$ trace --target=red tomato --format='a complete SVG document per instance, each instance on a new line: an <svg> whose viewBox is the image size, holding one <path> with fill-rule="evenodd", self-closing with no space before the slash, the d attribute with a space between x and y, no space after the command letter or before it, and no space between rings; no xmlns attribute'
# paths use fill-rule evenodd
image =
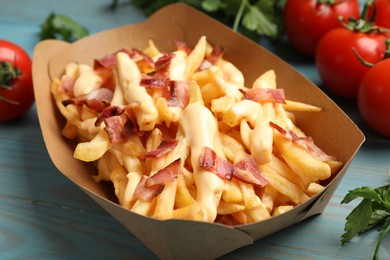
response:
<svg viewBox="0 0 390 260"><path fill-rule="evenodd" d="M385 39L386 41L386 35L382 33L367 33L353 32L345 28L338 28L330 31L322 37L317 47L316 54L316 64L318 72L325 86L338 95L348 98L356 98L359 85L364 74L368 71L369 67L362 64L357 57L353 50L354 48L366 62L375 64L383 59L385 54L386 48Z"/></svg>
<svg viewBox="0 0 390 260"><path fill-rule="evenodd" d="M321 37L330 30L342 26L338 19L341 16L345 17L345 20L350 17L358 18L360 13L358 0L340 0L335 4L330 4L330 0L321 1L317 0L287 0L284 10L284 24L286 33L291 44L298 51L309 56L314 56L316 47Z"/></svg>
<svg viewBox="0 0 390 260"><path fill-rule="evenodd" d="M19 117L26 113L32 105L34 101L34 97L32 79L32 63L29 55L19 46L6 40L0 40L0 122L8 121Z"/></svg>
<svg viewBox="0 0 390 260"><path fill-rule="evenodd" d="M368 71L363 78L358 91L358 105L359 111L364 121L377 132L385 136L390 137L390 65L390 59L385 59L377 64Z"/></svg>
<svg viewBox="0 0 390 260"><path fill-rule="evenodd" d="M381 27L388 28L390 28L390 0L376 0L374 3L372 8L370 8L368 12L368 16L369 20L372 16L373 12L373 7L375 7L376 8L376 12L374 20L377 25Z"/></svg>

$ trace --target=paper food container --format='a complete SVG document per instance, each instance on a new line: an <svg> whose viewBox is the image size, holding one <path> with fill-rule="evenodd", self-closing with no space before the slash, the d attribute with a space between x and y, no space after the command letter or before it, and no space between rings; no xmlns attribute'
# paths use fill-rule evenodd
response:
<svg viewBox="0 0 390 260"><path fill-rule="evenodd" d="M241 247L252 244L257 240L323 211L364 140L364 136L356 126L322 91L289 65L260 46L204 14L182 4L173 4L158 11L145 22L125 26L101 32L71 44L56 40L47 40L39 43L34 50L33 65L33 77L37 109L44 140L51 159L58 169L106 210L158 256L163 259L210 259L218 257ZM257 223L232 227L224 225L182 220L167 220L163 221L141 216L123 208L117 204L112 188L95 182L91 176L96 170L92 165L73 158L74 144L60 135L65 122L54 103L49 90L51 79L62 75L66 64L73 61L92 65L94 59L124 48L136 48L143 49L147 46L149 38L153 40L160 50L173 51L173 40L181 40L193 47L203 34L211 44L218 44L227 48L224 57L243 71L247 86L263 72L272 69L276 71L278 88L283 88L288 99L305 102L322 107L323 111L316 113L295 113L300 126L307 135L312 136L318 146L344 163L343 167L335 177L328 182L325 190L292 210L273 218Z"/></svg>

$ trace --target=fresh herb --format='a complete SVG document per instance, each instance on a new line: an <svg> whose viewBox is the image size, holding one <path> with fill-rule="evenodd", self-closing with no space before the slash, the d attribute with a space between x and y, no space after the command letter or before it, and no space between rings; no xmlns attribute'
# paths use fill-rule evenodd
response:
<svg viewBox="0 0 390 260"><path fill-rule="evenodd" d="M343 245L349 242L352 238L365 232L375 227L381 232L377 244L373 257L373 259L378 259L378 255L379 249L384 238L390 232L390 185L386 185L381 187L373 189L369 187L361 187L350 191L340 203L346 204L357 198L362 198L362 200L352 211L347 217L344 230L345 232L341 237L341 241Z"/></svg>
<svg viewBox="0 0 390 260"><path fill-rule="evenodd" d="M47 18L41 25L40 40L49 39L58 39L63 40L68 42L72 42L82 38L90 34L89 33L88 30L84 27L75 22L74 20L67 16L63 15L58 15L53 12L52 11Z"/></svg>
<svg viewBox="0 0 390 260"><path fill-rule="evenodd" d="M250 38L256 40L260 37L264 36L270 39L279 39L282 35L283 31L282 27L283 27L282 13L286 0L200 0L160 0L156 1L142 0L130 0L134 5L144 11L146 15L150 15L159 9L167 5L178 2L182 2L202 11L215 18ZM119 0L112 0L112 8L116 8L118 4Z"/></svg>

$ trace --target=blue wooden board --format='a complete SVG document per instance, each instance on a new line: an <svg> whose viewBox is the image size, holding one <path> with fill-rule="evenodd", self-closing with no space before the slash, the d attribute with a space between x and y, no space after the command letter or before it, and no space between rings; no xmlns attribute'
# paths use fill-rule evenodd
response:
<svg viewBox="0 0 390 260"><path fill-rule="evenodd" d="M20 120L0 125L0 259L83 259L155 259L154 254L112 217L59 172L52 163L45 148L36 113L36 109L34 107ZM375 230L355 239L346 246L341 246L340 237L343 232L345 218L356 204L341 205L340 202L348 190L365 185L375 187L389 183L387 171L390 167L390 141L371 132L360 122L354 103L332 97L361 127L367 135L367 141L359 152L323 214L319 215L260 240L249 246L237 250L221 258L224 259L371 259L379 235ZM0 0L0 38L12 41L22 46L32 56L34 47L38 40L39 26L51 11L70 16L93 33L121 25L143 21L146 16L127 1L120 1L119 8L115 11L109 10L110 0L86 0L80 1L18 0L12 1ZM321 88L321 82L315 68L313 60L300 57L287 43L272 45L262 41L267 48L288 62ZM384 239L380 254L381 259L390 259L390 236Z"/></svg>

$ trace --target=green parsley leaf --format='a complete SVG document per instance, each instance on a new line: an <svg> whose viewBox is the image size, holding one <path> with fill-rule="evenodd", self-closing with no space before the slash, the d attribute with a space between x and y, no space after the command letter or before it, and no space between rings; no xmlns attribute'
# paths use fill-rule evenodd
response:
<svg viewBox="0 0 390 260"><path fill-rule="evenodd" d="M58 15L53 12L52 11L47 18L41 25L40 40L49 39L58 39L63 40L68 42L72 42L82 38L90 34L87 29L77 23L69 17L64 15Z"/></svg>
<svg viewBox="0 0 390 260"><path fill-rule="evenodd" d="M146 15L150 15L159 9L167 5L178 2L182 2L200 10L231 27L235 30L254 40L258 40L259 37L263 36L272 39L277 39L281 37L283 33L282 27L283 25L283 17L282 13L286 0L200 0L158 0L154 1L144 0L130 0L132 4L143 10ZM118 6L119 0L111 0L111 6L114 8Z"/></svg>
<svg viewBox="0 0 390 260"><path fill-rule="evenodd" d="M349 242L352 238L373 228L376 227L381 231L374 254L373 259L378 259L378 255L379 249L384 238L390 231L390 185L387 185L373 189L369 187L365 187L357 188L348 192L348 193L341 202L342 204L348 203L358 198L364 198L351 212L347 217L345 225L344 232L341 237L341 242L343 245Z"/></svg>

